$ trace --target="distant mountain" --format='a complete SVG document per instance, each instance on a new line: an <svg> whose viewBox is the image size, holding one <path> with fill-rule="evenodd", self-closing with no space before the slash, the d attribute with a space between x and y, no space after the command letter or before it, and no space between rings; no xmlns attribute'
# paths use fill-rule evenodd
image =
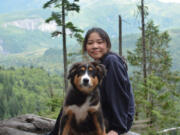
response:
<svg viewBox="0 0 180 135"><path fill-rule="evenodd" d="M140 25L140 18L137 11L137 5L140 2L136 0L102 0L104 1L98 0L80 0L81 10L79 14L74 13L70 13L69 20L71 20L80 27L85 30L90 27L97 26L101 27L108 31L109 34L116 37L118 33L118 16L121 15L123 22L123 34L135 33L139 31L138 28ZM156 0L145 0L145 4L148 8L149 15L148 19L153 19L155 23L159 25L162 30L176 28L178 28L180 23L180 3L163 3ZM0 5L0 15L2 14L9 13L13 14L18 15L26 14L27 18L29 15L33 16L37 16L40 14L41 17L47 18L50 14L51 11L47 9L45 10L42 9L43 5L47 0L33 0L29 1L25 0L19 0L12 4L12 0L5 0ZM28 11L31 11L28 16L27 13Z"/></svg>
<svg viewBox="0 0 180 135"><path fill-rule="evenodd" d="M58 39L52 39L50 33L39 31L41 30L29 30L21 28L11 25L6 25L8 26L4 26L0 27L1 30L0 35L0 40L1 52L10 53L21 53L25 51L30 51L42 48L57 47L58 47ZM27 28L32 28L28 26ZM23 25L20 26L23 27Z"/></svg>
<svg viewBox="0 0 180 135"><path fill-rule="evenodd" d="M47 44L47 48L39 47L40 49L36 49L33 51L29 51L18 53L9 53L1 52L1 48L0 51L0 65L3 65L7 67L16 66L14 67L29 66L33 65L35 67L43 67L48 71L52 73L56 73L61 74L63 70L63 59L62 48L60 49L56 48L58 47L51 48L53 47ZM169 46L169 50L173 59L173 65L172 69L175 70L179 70L180 68L180 64L176 61L179 61L180 49L179 43L180 41L179 37L180 35L180 29L174 29L168 31L172 40L170 42ZM132 51L135 47L137 39L140 37L140 34L131 34L129 35L123 36L123 54L126 58L127 50L128 50ZM73 44L73 42L76 43L72 39L72 44L68 44L68 53L75 53L79 52L80 48L81 47L77 44ZM80 54L76 54L78 55L68 56L68 63L69 63L82 60ZM111 38L112 46L112 50L118 53L118 38ZM44 40L48 40L45 42L51 42L51 40L44 39L47 37L43 37L35 40L40 43L43 43ZM60 44L57 41L56 45ZM37 43L37 48L38 48L38 44ZM16 46L13 47L16 48Z"/></svg>
<svg viewBox="0 0 180 135"><path fill-rule="evenodd" d="M53 39L51 36L51 32L58 28L55 23L48 24L43 21L50 16L51 12L49 9L42 9L43 3L48 0L33 0L29 1L25 0L19 0L12 4L12 0L7 0L0 3L0 65L13 66L31 65L44 66L51 66L51 71L55 67L54 64L57 64L57 61L61 61L62 57L56 56L60 59L57 59L55 55L58 50L62 51L61 41L61 37ZM135 46L136 41L138 37L138 34L132 34L135 33L140 33L139 29L140 23L140 17L138 17L137 6L138 2L134 0L102 0L104 1L96 0L80 0L81 9L80 13L69 13L67 19L72 21L76 25L83 29L85 31L92 27L101 27L107 31L111 38L113 46L113 50L118 50L118 16L121 15L123 22L122 21L123 43L123 49L125 56L128 49L132 50ZM163 3L156 0L146 0L145 4L147 5L149 13L149 17L146 19L153 19L156 25L158 24L161 30L169 30L172 40L170 44L170 50L172 55L174 59L173 63L173 68L176 69L180 68L180 66L177 62L180 48L178 46L179 42L180 30L180 4L171 3ZM76 41L68 37L67 43L69 52L78 52L80 48Z"/></svg>

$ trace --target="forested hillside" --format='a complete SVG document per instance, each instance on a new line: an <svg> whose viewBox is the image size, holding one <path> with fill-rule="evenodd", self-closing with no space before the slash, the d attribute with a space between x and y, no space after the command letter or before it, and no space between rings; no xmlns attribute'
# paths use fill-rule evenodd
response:
<svg viewBox="0 0 180 135"><path fill-rule="evenodd" d="M63 94L63 90L62 77L55 75L51 75L42 68L34 68L33 66L29 67L15 68L13 67L6 69L4 67L0 66L0 118L1 120L16 116L22 114L31 113L35 113L41 115L45 115L51 117L50 115L54 113L54 110L58 112L61 104L62 104ZM57 113L56 115L53 117L56 117Z"/></svg>

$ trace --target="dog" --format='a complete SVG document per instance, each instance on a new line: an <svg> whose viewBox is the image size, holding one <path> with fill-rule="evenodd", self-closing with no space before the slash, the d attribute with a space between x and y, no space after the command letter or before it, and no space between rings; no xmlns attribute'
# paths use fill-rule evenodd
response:
<svg viewBox="0 0 180 135"><path fill-rule="evenodd" d="M71 68L69 72L68 78L70 81L71 87L69 88L64 101L63 110L62 116L60 122L60 126L59 135L106 135L105 130L105 126L102 112L100 103L99 88L98 88L102 81L106 73L106 71L105 66L96 62L88 62L84 63L75 63Z"/></svg>

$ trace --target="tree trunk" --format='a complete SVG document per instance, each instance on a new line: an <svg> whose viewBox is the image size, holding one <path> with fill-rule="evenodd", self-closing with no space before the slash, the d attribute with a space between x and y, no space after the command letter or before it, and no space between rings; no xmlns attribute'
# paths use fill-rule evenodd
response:
<svg viewBox="0 0 180 135"><path fill-rule="evenodd" d="M149 112L148 116L150 119L150 126L152 126L154 121L154 120L153 116L152 111L154 108L153 95L149 93L151 92L148 91L148 100L151 104L151 108L150 106L148 113ZM153 65L152 60L152 44L153 46L152 42L153 38L152 40L152 35L150 35L149 40L149 48L150 46L149 50L149 54L150 52L149 57L149 75L152 75L152 63ZM149 88L151 89L152 87L150 84Z"/></svg>
<svg viewBox="0 0 180 135"><path fill-rule="evenodd" d="M119 17L119 55L122 56L122 20L120 14Z"/></svg>
<svg viewBox="0 0 180 135"><path fill-rule="evenodd" d="M146 69L146 53L145 38L145 29L144 14L144 0L141 0L141 16L142 30L142 40L143 54L143 74L144 82L144 86L146 86L146 80L147 76Z"/></svg>
<svg viewBox="0 0 180 135"><path fill-rule="evenodd" d="M65 19L65 13L64 0L62 0L62 26L63 40L63 53L64 67L64 91L67 92L68 85L67 78L67 56L66 41L66 34Z"/></svg>
<svg viewBox="0 0 180 135"><path fill-rule="evenodd" d="M145 97L148 101L148 93L146 80L147 76L146 69L146 52L145 37L145 26L144 15L145 17L144 12L144 0L141 0L141 16L142 30L142 48L143 58L142 56L143 60L142 58L143 64L143 77L145 89ZM149 107L145 106L146 110L146 118L148 115L148 108Z"/></svg>
<svg viewBox="0 0 180 135"><path fill-rule="evenodd" d="M54 96L53 89L50 83L49 88L50 96L51 100ZM55 110L55 108L52 104L51 109L51 111L54 112Z"/></svg>

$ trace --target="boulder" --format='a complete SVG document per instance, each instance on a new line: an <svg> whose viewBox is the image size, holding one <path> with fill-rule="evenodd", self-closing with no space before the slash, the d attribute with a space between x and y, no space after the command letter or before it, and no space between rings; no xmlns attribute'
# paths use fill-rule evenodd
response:
<svg viewBox="0 0 180 135"><path fill-rule="evenodd" d="M39 116L32 114L27 114L6 120L0 121L0 135L44 135L48 133L48 132L52 130L55 124L55 120ZM131 131L125 134L122 135L141 135L139 134Z"/></svg>
<svg viewBox="0 0 180 135"><path fill-rule="evenodd" d="M6 120L0 121L0 135L39 135L44 134L52 130L54 126L55 122L55 120L47 118L46 118L32 114L25 114L27 115L22 115L17 117Z"/></svg>

